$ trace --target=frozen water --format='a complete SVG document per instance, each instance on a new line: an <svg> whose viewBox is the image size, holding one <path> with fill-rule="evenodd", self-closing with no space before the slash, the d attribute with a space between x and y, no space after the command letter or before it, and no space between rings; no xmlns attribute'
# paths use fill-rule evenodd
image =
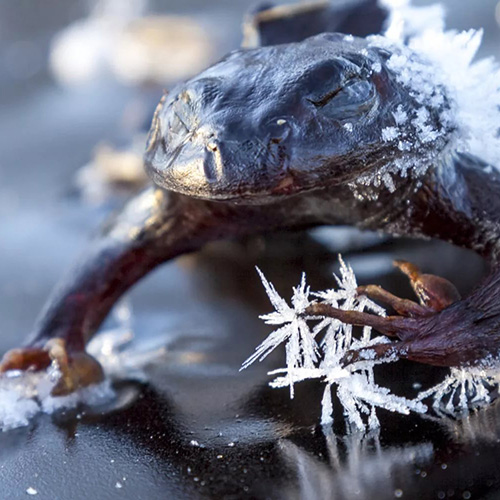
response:
<svg viewBox="0 0 500 500"><path fill-rule="evenodd" d="M274 388L289 387L293 398L293 384L308 379L318 379L326 383L322 403L321 423L329 426L333 421L332 387L336 387L338 398L343 407L348 427L353 430L377 429L380 425L375 411L376 407L405 414L411 411L424 412L427 408L419 401L413 401L390 393L389 389L379 386L375 383L373 369L378 363L396 361L390 356L378 360L371 347L389 341L384 337L372 337L371 328L365 326L360 340L353 337L353 327L336 319L320 316L309 316L305 314L306 307L313 303L309 296L317 297L324 303L345 310L367 311L384 316L385 310L366 297L357 293L358 285L352 268L339 257L340 265L340 276L335 276L338 287L318 293L311 294L303 275L300 286L293 289L291 308L259 271L262 281L276 312L261 316L268 324L281 325L256 350L254 354L243 364L242 370L257 360L261 360L282 343L286 344L286 368L271 371L269 375L279 375L269 384ZM345 364L343 359L350 350L363 350L357 361ZM313 328L309 328L308 320L320 320ZM318 345L315 339L321 336L322 340Z"/></svg>
<svg viewBox="0 0 500 500"><path fill-rule="evenodd" d="M414 400L392 394L389 389L376 384L374 370L379 363L398 361L397 355L389 354L382 358L375 351L377 345L392 342L384 336L373 336L371 328L365 327L359 339L354 336L352 326L330 317L306 315L306 309L317 298L321 302L343 310L367 312L384 316L385 310L365 296L359 295L357 282L352 268L339 257L340 265L340 275L335 277L338 287L316 293L309 290L303 275L300 285L293 289L292 307L279 295L272 284L259 272L267 293L276 311L261 317L269 324L279 325L245 362L242 369L265 357L282 343L286 344L286 367L271 371L268 375L277 376L269 383L272 388L290 387L292 398L294 384L309 379L316 379L325 384L322 401L321 424L332 425L334 404L331 393L334 388L343 408L348 430L376 430L380 425L376 412L376 407L402 414L427 412L424 400L432 400L432 407L438 415L462 416L468 414L469 410L490 403L492 390L500 387L500 374L497 360L486 360L482 368L452 368L449 375L438 385L420 393ZM354 361L346 362L346 356L350 351L358 354ZM316 326L308 326L313 319Z"/></svg>
<svg viewBox="0 0 500 500"><path fill-rule="evenodd" d="M500 372L494 364L490 368L470 367L456 368L452 368L449 375L440 383L427 390L420 393L417 399L422 401L429 398L433 400L432 407L438 415L450 416L454 417L459 416L465 416L469 414L470 410L487 405L492 401L491 394L493 389L498 390L500 383Z"/></svg>
<svg viewBox="0 0 500 500"><path fill-rule="evenodd" d="M306 321L302 316L306 307L310 304L309 297L310 291L306 284L304 274L299 286L293 289L292 306L289 306L285 300L279 296L273 285L267 281L261 271L257 269L270 300L276 311L261 317L267 324L283 325L272 333L261 345L257 347L255 353L243 363L242 370L257 360L261 361L279 345L285 341L287 372L291 399L294 395L293 387L294 379L294 372L299 368L314 369L318 359L319 350L314 338L314 333L310 331Z"/></svg>
<svg viewBox="0 0 500 500"><path fill-rule="evenodd" d="M387 62L387 66L399 83L406 87L418 106L400 106L393 113L395 125L381 129L381 139L386 142L398 139L398 147L403 157L386 165L382 169L359 179L358 184L378 186L384 184L389 190L393 190L393 180L388 182L384 173L418 177L424 174L430 165L436 163L450 151L464 152L477 156L487 163L500 167L500 138L498 133L500 120L500 68L493 58L474 60L482 38L482 30L454 31L444 31L444 9L438 5L427 7L413 7L408 0L381 0L390 10L390 22L384 36L369 36L371 46L387 50L392 54Z"/></svg>
<svg viewBox="0 0 500 500"><path fill-rule="evenodd" d="M97 405L109 401L115 395L108 380L79 390L67 396L59 397L52 397L50 392L59 380L60 374L55 363L47 371L37 372L9 372L0 379L0 430L4 431L28 425L31 419L40 412L51 414L63 408L74 408L80 404Z"/></svg>

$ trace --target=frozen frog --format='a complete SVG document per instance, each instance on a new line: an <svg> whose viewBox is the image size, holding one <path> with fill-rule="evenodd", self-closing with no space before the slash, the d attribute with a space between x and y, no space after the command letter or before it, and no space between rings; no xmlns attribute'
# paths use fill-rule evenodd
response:
<svg viewBox="0 0 500 500"><path fill-rule="evenodd" d="M286 229L295 230L321 225L349 225L396 235L439 238L474 250L495 263L500 246L500 173L478 157L458 151L452 99L442 85L432 85L432 70L411 51L384 41L384 37L366 38L343 34L347 29L363 36L381 29L385 13L371 1L349 3L349 9L373 9L379 17L378 27L348 25L352 15L330 16L331 24L304 22L304 15L314 20L314 9L325 5L257 13L250 25L262 45L236 50L211 67L164 95L154 115L145 157L148 173L155 184L135 197L106 226L80 262L54 292L24 346L4 354L0 370L44 370L55 358L63 375L53 393L62 395L103 379L101 367L84 349L118 299L134 284L157 266L188 252L194 252L210 241ZM477 365L498 356L500 348L500 270L493 265L491 275L468 296L461 300L451 284L437 277L421 274L408 263L402 263L422 303L401 300L374 286L359 291L393 305L399 316L381 318L359 313L323 311L355 324L369 324L399 341L379 347L375 355L384 357L386 348L399 357L439 366Z"/></svg>

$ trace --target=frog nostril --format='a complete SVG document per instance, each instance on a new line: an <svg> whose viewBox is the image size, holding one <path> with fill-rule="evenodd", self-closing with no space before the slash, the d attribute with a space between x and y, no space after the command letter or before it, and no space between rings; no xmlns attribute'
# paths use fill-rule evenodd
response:
<svg viewBox="0 0 500 500"><path fill-rule="evenodd" d="M217 145L215 141L209 141L206 145L207 150L208 150L212 152L216 152L218 149Z"/></svg>
<svg viewBox="0 0 500 500"><path fill-rule="evenodd" d="M275 144L279 144L287 138L291 131L290 123L287 119L281 118L275 118L267 123L266 128L267 136L270 143Z"/></svg>

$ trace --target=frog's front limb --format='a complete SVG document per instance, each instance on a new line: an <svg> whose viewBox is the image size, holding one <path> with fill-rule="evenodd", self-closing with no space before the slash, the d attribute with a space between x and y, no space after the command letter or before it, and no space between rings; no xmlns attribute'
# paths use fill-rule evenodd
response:
<svg viewBox="0 0 500 500"><path fill-rule="evenodd" d="M78 387L99 380L103 375L98 363L85 352L85 346L121 295L146 274L158 265L179 255L199 249L208 241L224 238L229 238L265 229L273 219L270 214L262 218L258 208L239 208L235 206L192 199L156 188L149 188L129 202L121 212L110 221L77 265L70 272L51 296L36 325L34 332L20 349L14 349L5 355L0 366L0 371L15 369L45 369L54 358L59 364L65 381L58 389L59 393L70 392Z"/></svg>
<svg viewBox="0 0 500 500"><path fill-rule="evenodd" d="M0 364L0 372L11 370L46 369L53 360L57 361L63 376L56 390L57 394L67 393L100 380L104 376L101 367L85 350L86 344L95 333L117 300L133 285L157 266L180 255L198 250L210 241L233 238L280 229L297 229L323 223L347 223L353 203L348 189L342 189L335 198L336 204L347 203L345 210L337 206L338 217L325 216L331 203L330 196L320 202L317 196L292 198L265 205L245 205L196 199L152 187L139 194L127 204L121 212L113 217L80 260L50 297L36 324L33 334L28 338L23 347L6 352Z"/></svg>

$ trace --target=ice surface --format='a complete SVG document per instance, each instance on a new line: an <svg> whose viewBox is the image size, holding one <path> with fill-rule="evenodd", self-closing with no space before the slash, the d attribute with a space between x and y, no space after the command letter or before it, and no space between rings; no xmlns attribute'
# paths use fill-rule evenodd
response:
<svg viewBox="0 0 500 500"><path fill-rule="evenodd" d="M80 404L97 405L109 401L115 395L108 380L79 390L67 396L59 397L54 397L49 394L58 381L60 376L57 366L54 361L48 371L36 372L17 372L12 371L0 378L0 430L4 431L28 425L31 418L41 412L51 414L61 409L68 408L74 408Z"/></svg>

